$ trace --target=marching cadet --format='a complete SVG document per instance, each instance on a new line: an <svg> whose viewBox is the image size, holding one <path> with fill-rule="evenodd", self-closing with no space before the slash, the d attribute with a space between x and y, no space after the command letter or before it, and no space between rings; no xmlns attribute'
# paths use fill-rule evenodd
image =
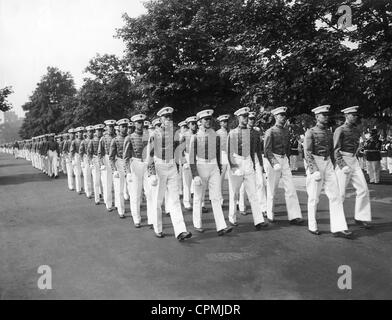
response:
<svg viewBox="0 0 392 320"><path fill-rule="evenodd" d="M81 165L83 172L83 182L85 193L87 198L90 199L92 198L93 187L92 182L92 170L91 170L89 158L87 152L87 148L89 143L93 138L95 127L90 125L85 127L86 133L86 138L82 140L82 141L79 148L79 153L81 161Z"/></svg>
<svg viewBox="0 0 392 320"><path fill-rule="evenodd" d="M243 183L249 199L254 223L256 230L259 230L263 227L268 226L263 217L259 199L258 200L255 172L255 152L254 147L256 144L254 140L256 136L252 134L248 126L248 116L250 109L246 107L238 110L234 113L239 122L238 127L230 131L228 135L228 143L227 141L229 169L228 171L229 185L229 220L232 226L238 226L236 212L236 205L238 198L241 185Z"/></svg>
<svg viewBox="0 0 392 320"><path fill-rule="evenodd" d="M389 174L392 174L392 131L388 134L386 146L387 156L387 162Z"/></svg>
<svg viewBox="0 0 392 320"><path fill-rule="evenodd" d="M380 184L381 158L381 142L378 138L378 134L377 129L372 129L370 132L370 136L369 140L365 142L364 147L364 151L366 159L366 165L367 165L370 182L370 184Z"/></svg>
<svg viewBox="0 0 392 320"><path fill-rule="evenodd" d="M175 145L179 141L174 141L174 133L172 117L173 108L169 107L163 107L157 114L161 122L161 127L155 130L149 141L147 151L151 187L154 187L153 204L154 202L154 229L156 236L160 238L164 237L162 230L162 215L161 206L167 189L167 193L168 203L170 207L170 215L176 238L180 241L193 237L191 233L187 231L183 217L179 195L179 189L177 177L177 169L174 157Z"/></svg>
<svg viewBox="0 0 392 320"><path fill-rule="evenodd" d="M43 164L43 172L48 175L49 174L48 161L48 135L46 134L44 135L43 136L43 142L41 146L41 156Z"/></svg>
<svg viewBox="0 0 392 320"><path fill-rule="evenodd" d="M82 160L79 153L81 143L82 143L83 139L83 135L84 127L79 127L75 129L76 136L77 135L76 139L75 139L71 141L70 150L70 155L72 162L73 169L75 176L76 187L76 191L80 196L82 193L82 185L81 176L82 172L81 163Z"/></svg>
<svg viewBox="0 0 392 320"><path fill-rule="evenodd" d="M99 144L102 136L105 125L101 124L94 125L95 134L93 138L89 140L87 147L87 154L89 165L91 169L93 182L94 196L95 204L98 205L100 204L101 182L101 175L100 166L101 168L100 161L98 155Z"/></svg>
<svg viewBox="0 0 392 320"><path fill-rule="evenodd" d="M49 177L57 179L58 177L58 164L59 148L59 144L54 139L55 134L53 133L49 134L48 149L48 173Z"/></svg>
<svg viewBox="0 0 392 320"><path fill-rule="evenodd" d="M61 142L59 143L60 151L60 163L62 170L63 173L66 174L67 174L66 159L66 158L63 151L65 142L66 142L68 135L67 133L64 133L60 136L62 136Z"/></svg>
<svg viewBox="0 0 392 320"><path fill-rule="evenodd" d="M284 127L287 119L286 113L287 109L286 107L279 107L270 111L275 116L275 125L268 129L265 134L264 141L264 153L266 161L265 162L265 168L267 176L267 214L268 218L271 222L275 222L273 209L274 207L274 200L275 192L280 180L282 180L285 191L285 199L289 222L294 225L301 225L304 223L297 195L292 178L292 174L290 168L288 158L290 154L290 149L288 129Z"/></svg>
<svg viewBox="0 0 392 320"><path fill-rule="evenodd" d="M386 148L387 140L384 135L380 135L381 147L381 153L380 151L381 159L381 163L380 161L381 167L381 171L385 171L388 170L387 163L387 152Z"/></svg>
<svg viewBox="0 0 392 320"><path fill-rule="evenodd" d="M115 120L106 120L104 122L107 128L107 132L100 140L98 151L98 156L100 160L101 166L101 177L103 189L104 202L105 202L108 213L109 212L113 211L113 175L109 158L110 152L110 147L111 143L115 136L114 129L116 122Z"/></svg>
<svg viewBox="0 0 392 320"><path fill-rule="evenodd" d="M340 194L342 202L344 202L347 185L351 182L356 191L355 216L355 222L360 225L366 228L370 228L371 214L371 209L368 186L359 162L356 156L359 150L359 145L361 134L360 130L356 126L358 118L358 105L341 110L345 115L346 119L345 123L336 129L334 133L334 155L337 164L335 170L339 185Z"/></svg>
<svg viewBox="0 0 392 320"><path fill-rule="evenodd" d="M115 202L115 206L121 219L125 218L124 188L125 180L125 162L123 158L124 142L125 138L127 135L129 120L125 118L117 121L118 130L119 134L113 138L110 145L110 149L109 156L110 164L113 174L113 179Z"/></svg>
<svg viewBox="0 0 392 320"><path fill-rule="evenodd" d="M127 181L125 178L124 189L124 200L126 201L130 200L130 195L131 195L129 187L131 185L128 185ZM128 125L127 136L130 137L135 130L135 126L133 122L131 120Z"/></svg>
<svg viewBox="0 0 392 320"><path fill-rule="evenodd" d="M298 167L297 164L299 152L299 144L298 137L291 129L290 134L290 169L293 171L298 171Z"/></svg>
<svg viewBox="0 0 392 320"><path fill-rule="evenodd" d="M135 129L133 133L125 138L124 145L124 151L123 156L125 163L126 182L128 185L128 189L132 196L130 200L130 207L135 227L140 229L141 225L141 217L140 210L143 186L145 191L147 199L147 225L153 225L153 216L152 212L153 208L152 199L148 193L149 189L147 186L147 164L144 160L144 150L148 142L144 136L143 128L146 117L144 114L133 115L131 120L134 124Z"/></svg>
<svg viewBox="0 0 392 320"><path fill-rule="evenodd" d="M221 236L232 231L232 227L227 227L222 209L221 202L220 169L221 165L220 158L220 143L219 138L216 133L211 127L212 117L214 110L203 110L197 114L197 118L201 121L202 125L199 131L195 134L191 136L189 157L191 170L194 183L193 216L193 223L195 230L201 233L205 231L202 227L202 202L206 187L209 186L210 196L217 233Z"/></svg>
<svg viewBox="0 0 392 320"><path fill-rule="evenodd" d="M62 152L66 162L66 171L67 175L68 187L70 191L74 191L75 189L75 184L73 167L71 155L70 151L72 142L75 138L75 129L72 128L68 130L68 139L64 141Z"/></svg>
<svg viewBox="0 0 392 320"><path fill-rule="evenodd" d="M266 216L267 208L267 204L266 181L264 171L262 151L263 148L262 143L260 128L255 126L256 114L255 112L249 112L248 117L248 127L250 130L250 134L255 136L251 139L255 145L251 147L254 152L254 157L256 173L256 177L257 195L259 198L261 209L265 218ZM245 188L243 183L240 189L239 202L239 210L242 215L247 215L245 203Z"/></svg>
<svg viewBox="0 0 392 320"><path fill-rule="evenodd" d="M222 187L221 193L222 197L221 201L221 205L223 205L224 201L223 196L223 189L224 181L226 177L228 165L227 147L228 129L228 123L230 116L229 114L225 114L218 117L217 120L219 121L220 129L216 132L220 139L221 157L222 170L221 171L221 189Z"/></svg>
<svg viewBox="0 0 392 320"><path fill-rule="evenodd" d="M188 127L188 129L182 136L180 143L184 149L184 160L182 168L183 192L183 204L186 211L191 211L192 209L191 201L192 197L191 195L192 177L189 158L190 142L192 135L196 134L197 130L197 119L196 115L191 117L188 117L185 121Z"/></svg>
<svg viewBox="0 0 392 320"><path fill-rule="evenodd" d="M334 236L348 238L353 234L346 229L348 229L344 214L343 205L339 192L339 188L337 178L333 166L331 158L334 155L333 150L333 138L328 126L330 105L324 105L313 109L312 112L316 115L317 125L309 129L305 134L304 152L307 165L307 175L306 184L308 196L308 224L309 232L315 235L321 235L317 227L316 215L319 198L323 185L329 201L330 219L330 229Z"/></svg>

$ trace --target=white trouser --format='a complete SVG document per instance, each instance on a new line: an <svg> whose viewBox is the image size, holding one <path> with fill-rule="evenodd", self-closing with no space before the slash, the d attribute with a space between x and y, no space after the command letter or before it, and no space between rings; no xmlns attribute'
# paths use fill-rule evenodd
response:
<svg viewBox="0 0 392 320"><path fill-rule="evenodd" d="M263 217L259 199L258 200L256 181L255 172L253 166L253 162L250 156L245 158L246 157L241 157L234 154L233 159L234 164L238 165L238 170L236 167L233 171L230 167L228 171L229 185L229 221L232 223L236 223L237 218L236 213L236 205L238 200L240 188L243 182L245 190L247 192L248 198L250 202L254 225L264 222L264 218Z"/></svg>
<svg viewBox="0 0 392 320"><path fill-rule="evenodd" d="M58 176L58 168L57 164L58 160L58 156L56 151L49 150L48 153L48 161L49 163L48 168L48 172L49 176L52 176L53 173L56 176Z"/></svg>
<svg viewBox="0 0 392 320"><path fill-rule="evenodd" d="M129 185L125 180L124 185L124 191L123 189L124 200L126 201L130 200L130 192ZM126 176L125 179L126 181Z"/></svg>
<svg viewBox="0 0 392 320"><path fill-rule="evenodd" d="M76 192L81 192L82 188L81 174L82 172L81 164L81 160L80 155L76 153L74 156L74 162L73 169L75 176Z"/></svg>
<svg viewBox="0 0 392 320"><path fill-rule="evenodd" d="M101 176L100 164L98 156L96 156L94 155L92 159L93 168L91 169L92 175L93 185L94 193L94 197L95 203L96 203L100 202Z"/></svg>
<svg viewBox="0 0 392 320"><path fill-rule="evenodd" d="M128 189L131 195L130 200L130 208L134 223L141 223L141 217L140 210L142 194L143 187L146 182L145 180L146 178L147 164L140 159L132 158L130 165L130 170L131 174L130 175L131 181L127 178ZM147 212L148 224L152 224L152 218L148 215L152 213L150 209L149 211L147 207Z"/></svg>
<svg viewBox="0 0 392 320"><path fill-rule="evenodd" d="M387 157L386 156L382 156L381 161L381 170L384 171L388 170L387 159Z"/></svg>
<svg viewBox="0 0 392 320"><path fill-rule="evenodd" d="M83 158L83 180L85 193L87 197L91 197L92 195L92 188L93 190L92 181L92 171L90 167L87 155L84 155Z"/></svg>
<svg viewBox="0 0 392 320"><path fill-rule="evenodd" d="M265 176L262 171L262 167L261 167L259 162L258 161L257 155L255 156L256 166L256 173L255 171L256 176L256 180L257 196L259 199L262 212L267 212L267 191L266 186L267 182ZM242 184L240 189L239 200L239 209L242 213L246 211L245 198L245 189L244 184Z"/></svg>
<svg viewBox="0 0 392 320"><path fill-rule="evenodd" d="M343 205L339 192L339 187L336 175L332 163L330 159L324 160L324 157L317 156L313 155L321 176L321 181L316 181L307 169L306 185L308 196L308 229L315 232L317 229L316 213L320 195L322 188L324 185L325 192L329 200L330 222L330 229L332 233L343 231L348 229L344 214Z"/></svg>
<svg viewBox="0 0 392 320"><path fill-rule="evenodd" d="M162 213L161 208L166 192L167 201L168 201L166 210L169 210L170 216L174 231L176 237L183 232L187 231L183 217L179 195L179 190L176 164L157 163L156 161L155 165L158 181L158 185L153 192L154 192L153 199L154 208L153 212L154 216L154 231L158 233L162 232Z"/></svg>
<svg viewBox="0 0 392 320"><path fill-rule="evenodd" d="M214 163L200 163L199 164L200 160L198 160L197 169L199 176L203 183L199 186L195 185L194 188L193 213L193 224L195 228L202 228L202 207L203 195L208 184L211 203L215 222L217 231L223 230L227 227L222 209L221 202L221 195L220 174L219 169L216 162Z"/></svg>
<svg viewBox="0 0 392 320"><path fill-rule="evenodd" d="M101 170L101 178L103 189L103 195L105 204L107 209L111 209L113 206L113 180L112 171L108 155L104 155L103 161L105 168L104 170Z"/></svg>
<svg viewBox="0 0 392 320"><path fill-rule="evenodd" d="M295 171L298 170L297 163L297 159L298 159L297 155L290 155L290 169Z"/></svg>
<svg viewBox="0 0 392 320"><path fill-rule="evenodd" d="M380 181L380 176L381 166L380 161L366 161L367 165L370 182L379 183Z"/></svg>
<svg viewBox="0 0 392 320"><path fill-rule="evenodd" d="M113 177L113 181L115 198L115 207L117 208L119 216L124 216L125 212L124 190L125 178L125 160L121 159L122 158L117 158L115 163L119 176L118 178Z"/></svg>
<svg viewBox="0 0 392 320"><path fill-rule="evenodd" d="M191 208L191 194L192 176L190 167L188 163L185 163L182 168L183 188L183 203L185 208Z"/></svg>
<svg viewBox="0 0 392 320"><path fill-rule="evenodd" d="M285 199L288 216L288 219L291 220L298 218L302 218L302 216L297 194L292 178L292 174L289 166L288 159L286 156L283 157L275 154L274 155L281 167L281 170L275 171L268 160L264 161L267 178L267 215L269 219L274 220L274 211L273 213L275 192L280 180L282 179L283 185L285 192Z"/></svg>
<svg viewBox="0 0 392 320"><path fill-rule="evenodd" d="M392 174L392 157L387 157L387 162L388 166L389 174Z"/></svg>
<svg viewBox="0 0 392 320"><path fill-rule="evenodd" d="M362 170L365 170L365 162L363 157L359 157L358 159L359 165Z"/></svg>
<svg viewBox="0 0 392 320"><path fill-rule="evenodd" d="M64 174L66 174L67 173L66 160L64 155L62 155L61 158L61 167Z"/></svg>
<svg viewBox="0 0 392 320"><path fill-rule="evenodd" d="M73 190L75 187L73 172L73 166L71 161L68 154L67 156L66 154L65 158L66 164L66 168L68 184L68 188L71 190Z"/></svg>
<svg viewBox="0 0 392 320"><path fill-rule="evenodd" d="M347 185L351 182L356 191L355 215L355 219L361 221L371 221L371 207L370 203L369 192L366 180L362 170L356 157L352 156L348 156L342 155L344 160L351 170L349 174L345 174L337 165L335 170L338 181L341 199L344 203Z"/></svg>

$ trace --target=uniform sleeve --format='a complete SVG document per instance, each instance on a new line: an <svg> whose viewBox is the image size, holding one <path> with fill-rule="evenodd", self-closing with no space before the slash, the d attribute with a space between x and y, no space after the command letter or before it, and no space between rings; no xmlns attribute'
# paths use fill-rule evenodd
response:
<svg viewBox="0 0 392 320"><path fill-rule="evenodd" d="M221 155L221 140L219 136L220 135L216 135L216 156L218 167L220 171L221 172L222 172L222 168Z"/></svg>
<svg viewBox="0 0 392 320"><path fill-rule="evenodd" d="M116 171L115 159L117 152L117 147L116 140L114 139L112 139L110 146L109 155L109 159L112 170L112 171Z"/></svg>
<svg viewBox="0 0 392 320"><path fill-rule="evenodd" d="M232 144L235 142L235 139L233 139L233 131L230 131L227 138L227 152L228 160L230 168L234 168L238 166L233 163L233 154L234 152Z"/></svg>
<svg viewBox="0 0 392 320"><path fill-rule="evenodd" d="M272 147L272 138L273 140L272 134L272 130L270 129L266 131L266 132L264 140L264 154L265 158L269 161L272 167L276 164L278 164L278 162L274 155L273 156Z"/></svg>
<svg viewBox="0 0 392 320"><path fill-rule="evenodd" d="M82 140L80 144L78 152L81 158L83 158L83 156L86 152L86 141L84 140Z"/></svg>
<svg viewBox="0 0 392 320"><path fill-rule="evenodd" d="M342 143L343 135L343 131L341 128L337 128L334 133L333 140L334 157L337 165L338 165L340 169L341 169L347 165L343 158L341 154Z"/></svg>
<svg viewBox="0 0 392 320"><path fill-rule="evenodd" d="M123 158L125 161L126 172L128 173L129 172L130 160L132 157L132 149L133 151L131 137L127 136L124 141L124 145Z"/></svg>
<svg viewBox="0 0 392 320"><path fill-rule="evenodd" d="M312 130L310 129L305 133L304 148L305 159L309 169L310 173L313 173L319 170L313 156L313 139Z"/></svg>
<svg viewBox="0 0 392 320"><path fill-rule="evenodd" d="M104 137L101 137L99 141L98 150L98 155L99 159L102 159L103 158L105 154Z"/></svg>
<svg viewBox="0 0 392 320"><path fill-rule="evenodd" d="M156 175L156 172L154 160L154 135L151 135L148 142L147 147L147 156L146 161L148 165L147 169L148 171L148 176L155 175Z"/></svg>
<svg viewBox="0 0 392 320"><path fill-rule="evenodd" d="M193 135L190 140L190 145L189 156L190 166L193 179L194 178L199 175L198 173L196 160L197 152L197 139L196 135Z"/></svg>
<svg viewBox="0 0 392 320"><path fill-rule="evenodd" d="M87 155L89 159L89 161L91 161L93 157L94 150L93 145L93 140L90 140L87 146Z"/></svg>

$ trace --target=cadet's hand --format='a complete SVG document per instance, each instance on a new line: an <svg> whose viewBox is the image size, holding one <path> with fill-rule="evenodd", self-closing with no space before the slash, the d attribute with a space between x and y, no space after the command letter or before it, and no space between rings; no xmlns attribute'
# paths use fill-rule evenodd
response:
<svg viewBox="0 0 392 320"><path fill-rule="evenodd" d="M312 173L312 177L313 177L315 181L320 181L321 179L321 175L319 171L314 171L316 172Z"/></svg>
<svg viewBox="0 0 392 320"><path fill-rule="evenodd" d="M114 171L113 174L113 178L120 178L119 172L118 171Z"/></svg>
<svg viewBox="0 0 392 320"><path fill-rule="evenodd" d="M94 169L94 165L92 164L90 164L90 168L93 169Z"/></svg>
<svg viewBox="0 0 392 320"><path fill-rule="evenodd" d="M76 164L75 160L72 160L71 163L74 167Z"/></svg>
<svg viewBox="0 0 392 320"><path fill-rule="evenodd" d="M280 171L282 169L280 164L278 163L273 166L274 171Z"/></svg>
<svg viewBox="0 0 392 320"><path fill-rule="evenodd" d="M236 167L232 168L232 174L237 176L241 176L244 175L243 169L242 171L237 165Z"/></svg>
<svg viewBox="0 0 392 320"><path fill-rule="evenodd" d="M351 171L350 167L348 166L344 166L342 169L342 170L345 174L349 174Z"/></svg>
<svg viewBox="0 0 392 320"><path fill-rule="evenodd" d="M126 179L128 183L131 183L132 181L132 177L131 173L128 172L126 176Z"/></svg>
<svg viewBox="0 0 392 320"><path fill-rule="evenodd" d="M101 165L100 168L102 171L106 170L106 169L105 165Z"/></svg>
<svg viewBox="0 0 392 320"><path fill-rule="evenodd" d="M190 167L191 166L187 163L186 163L183 165L183 169L189 169Z"/></svg>
<svg viewBox="0 0 392 320"><path fill-rule="evenodd" d="M196 186L200 186L202 185L202 181L200 177L201 176L196 176L195 178L194 176L193 182L194 180L194 185Z"/></svg>
<svg viewBox="0 0 392 320"><path fill-rule="evenodd" d="M81 164L81 168L84 169L85 167L85 165L83 161Z"/></svg>
<svg viewBox="0 0 392 320"><path fill-rule="evenodd" d="M152 175L150 178L151 186L155 187L156 186L158 185L158 180L156 176L157 175Z"/></svg>

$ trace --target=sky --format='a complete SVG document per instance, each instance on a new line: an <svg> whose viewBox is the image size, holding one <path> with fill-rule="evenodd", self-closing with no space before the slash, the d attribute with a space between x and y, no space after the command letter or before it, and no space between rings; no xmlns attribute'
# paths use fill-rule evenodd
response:
<svg viewBox="0 0 392 320"><path fill-rule="evenodd" d="M133 18L146 12L142 0L0 0L0 88L12 85L14 92L8 99L13 104L13 110L20 116L24 115L21 105L28 101L37 84L45 73L48 66L58 67L61 71L70 72L73 76L78 89L82 84L82 80L87 75L83 73L89 62L96 54L115 54L122 57L125 46L121 39L114 39L115 29L123 26L122 14L126 13Z"/></svg>

